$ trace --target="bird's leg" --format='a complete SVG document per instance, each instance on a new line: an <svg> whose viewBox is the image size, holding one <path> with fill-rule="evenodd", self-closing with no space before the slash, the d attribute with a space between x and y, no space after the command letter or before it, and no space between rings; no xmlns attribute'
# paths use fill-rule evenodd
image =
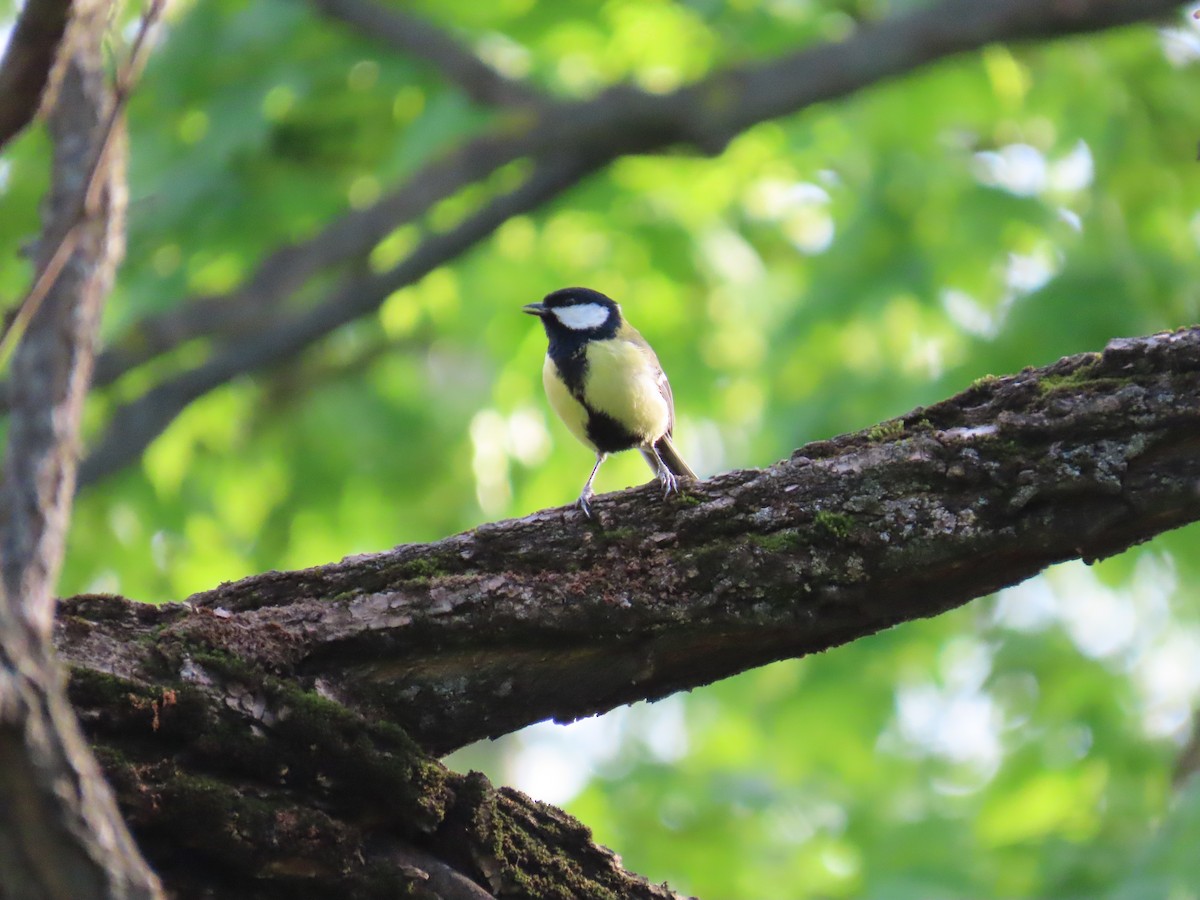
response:
<svg viewBox="0 0 1200 900"><path fill-rule="evenodd" d="M664 490L663 494L664 498L678 491L678 478L666 465L659 454L657 448L653 445L649 445L649 451L653 456L656 463L656 476L663 486Z"/></svg>
<svg viewBox="0 0 1200 900"><path fill-rule="evenodd" d="M596 462L584 486L578 501L578 505L587 518L591 518L591 511L588 501L594 496L593 483L599 468L606 458L607 454L598 452Z"/></svg>

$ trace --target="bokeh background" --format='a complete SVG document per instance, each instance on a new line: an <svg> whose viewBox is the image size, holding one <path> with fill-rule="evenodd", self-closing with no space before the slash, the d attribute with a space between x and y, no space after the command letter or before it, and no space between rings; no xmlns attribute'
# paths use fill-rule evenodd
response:
<svg viewBox="0 0 1200 900"><path fill-rule="evenodd" d="M1184 10L1159 24L1024 46L994 45L747 130L716 158L677 153L622 159L549 204L507 221L493 236L278 368L241 377L193 401L136 464L86 487L79 498L60 592L115 591L143 601L174 600L250 573L315 565L573 501L592 461L548 413L539 380L545 337L520 306L566 284L609 292L658 351L676 389L678 447L701 474L770 464L806 442L869 426L997 375L1200 319L1200 27ZM545 723L449 759L573 811L636 872L707 898L1200 897L1200 789L1184 754L1200 694L1200 531L1193 526L1090 568L1074 562L940 618L906 625L814 658L778 664L692 692L566 727ZM130 111L130 221L127 258L105 317L106 340L125 341L143 316L236 288L273 247L308 239L337 214L362 207L506 114L471 102L435 69L291 0L175 2ZM721 68L847 37L862 23L922 7L906 0L607 0L599 2L420 0L402 7L449 32L499 70L560 98L586 98L619 81L664 93ZM31 277L19 250L36 233L49 143L34 130L0 155L0 298L17 298ZM126 375L89 401L89 433L99 435L114 408L206 354L203 339ZM385 267L481 201L478 190L450 198L375 246L368 265ZM608 462L596 487L614 491L649 478L635 453ZM0 28L12 24L13 0L0 0ZM128 37L137 8L115 25Z"/></svg>

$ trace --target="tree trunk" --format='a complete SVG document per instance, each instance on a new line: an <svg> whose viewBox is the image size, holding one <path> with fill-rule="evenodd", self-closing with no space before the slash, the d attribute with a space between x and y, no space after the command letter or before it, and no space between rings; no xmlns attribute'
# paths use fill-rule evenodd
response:
<svg viewBox="0 0 1200 900"><path fill-rule="evenodd" d="M77 0L64 39L47 123L54 142L53 178L37 260L40 288L32 289L16 318L27 317L28 326L13 356L6 448L0 492L0 896L17 900L83 900L90 898L150 898L160 896L158 881L142 861L66 700L61 669L50 651L56 582L75 484L79 422L91 369L99 317L123 247L124 171L117 154L108 153L113 100L107 87L102 43L110 6L103 0Z"/></svg>

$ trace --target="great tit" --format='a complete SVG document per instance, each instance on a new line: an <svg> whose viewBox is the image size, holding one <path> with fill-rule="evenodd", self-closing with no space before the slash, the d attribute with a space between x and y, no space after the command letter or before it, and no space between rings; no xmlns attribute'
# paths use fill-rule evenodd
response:
<svg viewBox="0 0 1200 900"><path fill-rule="evenodd" d="M674 422L673 398L669 382L652 348L636 330L623 319L619 305L603 293L575 286L550 293L542 302L525 305L523 311L541 318L549 343L542 374L549 403L571 432L597 456L577 503L586 516L591 516L589 502L594 495L593 482L601 465L610 453L638 448L664 488L664 497L677 490L679 479L696 479L696 475L678 454L671 440Z"/></svg>

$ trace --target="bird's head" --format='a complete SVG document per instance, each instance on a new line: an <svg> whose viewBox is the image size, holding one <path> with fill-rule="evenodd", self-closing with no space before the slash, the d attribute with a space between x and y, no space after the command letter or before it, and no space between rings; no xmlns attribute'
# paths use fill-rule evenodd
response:
<svg viewBox="0 0 1200 900"><path fill-rule="evenodd" d="M578 287L571 287L555 291L547 295L542 302L529 304L523 307L523 312L540 317L547 333L551 338L572 336L584 338L606 337L616 333L621 324L621 314L619 305L606 295L590 289Z"/></svg>

